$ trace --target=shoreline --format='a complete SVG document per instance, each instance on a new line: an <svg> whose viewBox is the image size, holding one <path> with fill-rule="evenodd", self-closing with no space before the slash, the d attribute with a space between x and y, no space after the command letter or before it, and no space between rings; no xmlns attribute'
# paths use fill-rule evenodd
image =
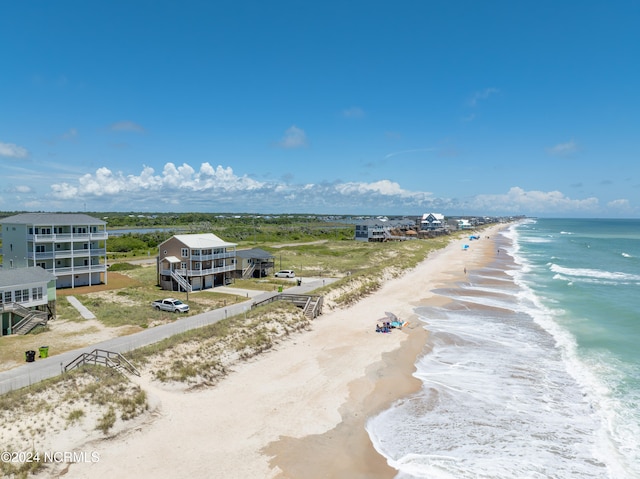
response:
<svg viewBox="0 0 640 479"><path fill-rule="evenodd" d="M494 240L484 240L485 235L493 235L507 226L495 225L483 231L483 240L475 241L468 250L463 250L464 239L454 239L444 248L432 253L418 265L400 277L387 282L376 292L349 308L336 310L316 319L311 330L284 341L271 351L251 361L237 365L234 372L213 388L187 392L167 389L144 376L137 381L148 393L150 402L157 405L148 422L110 438L84 444L82 451L90 448L101 456L98 462L65 465L64 469L43 471L48 476L108 478L125 474L146 478L170 475L175 478L223 477L308 478L344 477L384 479L395 477L397 473L373 447L365 428L367 420L397 401L420 389L420 381L412 376L417 358L423 350L428 333L413 311L420 305L438 305L449 300L434 293L435 288L454 285L465 278L464 270L471 271L488 263L495 255ZM411 323L403 329L386 334L375 333L376 320L384 316L384 311L391 311Z"/></svg>
<svg viewBox="0 0 640 479"><path fill-rule="evenodd" d="M277 478L296 478L303 477L311 479L333 478L378 479L393 479L398 473L374 447L366 430L366 421L389 408L395 402L409 397L421 389L423 383L413 376L418 358L424 353L428 332L424 324L414 317L406 337L395 350L383 354L382 359L368 368L366 376L355 380L349 385L351 393L348 400L341 408L342 421L324 434L304 437L300 439L285 438L269 445L263 451L272 458L270 464L283 472ZM462 270L445 271L449 278L430 285L429 297L413 304L414 308L421 306L441 306L450 302L448 298L432 293L433 289L446 287L455 288L460 281L464 281L467 274L491 263L496 257L495 239L491 238L482 241L481 254L464 263ZM492 236L502 230L505 226L494 226L484 232ZM437 253L445 254L450 245ZM314 451L310 458L309 451Z"/></svg>

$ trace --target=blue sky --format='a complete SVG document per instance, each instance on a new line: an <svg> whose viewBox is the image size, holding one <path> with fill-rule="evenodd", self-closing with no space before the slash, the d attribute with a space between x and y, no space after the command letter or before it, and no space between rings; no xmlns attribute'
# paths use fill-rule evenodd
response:
<svg viewBox="0 0 640 479"><path fill-rule="evenodd" d="M404 214L491 215L520 214L552 217L640 217L640 27L639 1L379 1L323 2L255 1L58 1L0 2L0 211L181 211L350 214Z"/></svg>

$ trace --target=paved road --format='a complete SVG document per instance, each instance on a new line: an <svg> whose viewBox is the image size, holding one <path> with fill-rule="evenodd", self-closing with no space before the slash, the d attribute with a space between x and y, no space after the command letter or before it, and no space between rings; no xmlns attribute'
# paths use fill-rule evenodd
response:
<svg viewBox="0 0 640 479"><path fill-rule="evenodd" d="M7 371L0 372L0 394L27 386L62 373L65 365L84 353L89 353L95 349L102 349L120 353L124 353L162 340L176 334L192 329L215 323L227 317L241 314L250 309L252 303L267 299L279 294L275 292L264 292L243 302L192 316L185 317L168 324L155 327L130 335L115 338L79 349L55 355L55 351L50 350L53 356L25 364ZM302 286L296 286L286 289L286 293L297 294L306 294L326 284L336 281L336 279L325 278L314 280L303 280Z"/></svg>

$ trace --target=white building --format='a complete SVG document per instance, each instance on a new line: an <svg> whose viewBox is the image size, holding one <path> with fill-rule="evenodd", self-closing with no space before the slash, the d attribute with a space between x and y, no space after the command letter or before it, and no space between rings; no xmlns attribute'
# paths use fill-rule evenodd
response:
<svg viewBox="0 0 640 479"><path fill-rule="evenodd" d="M421 230L434 230L441 229L445 227L445 218L443 214L435 213L425 213L422 217L420 226Z"/></svg>
<svg viewBox="0 0 640 479"><path fill-rule="evenodd" d="M3 265L4 269L39 266L55 275L57 288L70 288L107 283L106 250L107 231L105 222L85 214L49 213L24 213L1 219Z"/></svg>

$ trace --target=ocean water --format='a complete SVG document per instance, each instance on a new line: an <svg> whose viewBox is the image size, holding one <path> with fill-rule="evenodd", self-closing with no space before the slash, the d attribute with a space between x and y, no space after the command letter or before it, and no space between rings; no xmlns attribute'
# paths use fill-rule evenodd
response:
<svg viewBox="0 0 640 479"><path fill-rule="evenodd" d="M502 478L615 479L640 478L640 220L531 219L508 227L496 239L499 252L491 266L469 273L468 281L458 287L437 291L453 301L441 308L419 307L417 311L431 335L414 374L424 383L421 391L369 420L366 428L376 448L398 472L397 479L422 478L489 479Z"/></svg>

